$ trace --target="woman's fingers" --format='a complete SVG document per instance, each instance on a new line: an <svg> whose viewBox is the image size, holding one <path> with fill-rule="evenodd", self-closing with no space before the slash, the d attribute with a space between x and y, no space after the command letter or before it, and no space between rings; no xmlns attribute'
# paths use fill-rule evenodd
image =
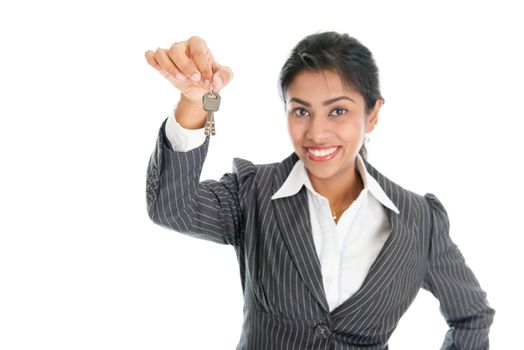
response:
<svg viewBox="0 0 524 350"><path fill-rule="evenodd" d="M216 89L220 89L224 87L231 81L233 77L233 73L230 67L217 65L213 68L216 69L212 79L213 87Z"/></svg>
<svg viewBox="0 0 524 350"><path fill-rule="evenodd" d="M216 89L230 81L232 76L231 69L225 67L223 71L218 73L222 67L215 61L204 40L195 36L190 38L187 42L178 42L173 44L169 50L159 48L155 51L148 50L145 54L146 59L149 64L162 73L166 73L177 80L181 81L187 78L195 82L202 81L206 87L210 87L212 82Z"/></svg>
<svg viewBox="0 0 524 350"><path fill-rule="evenodd" d="M179 90L187 98L192 101L201 101L202 95L212 87L218 90L224 87L231 81L233 74L229 67L219 65L215 60L206 43L201 37L193 36L189 40L174 43L169 49L165 49L159 48L153 51L149 50L145 52L145 57L149 65L153 67Z"/></svg>
<svg viewBox="0 0 524 350"><path fill-rule="evenodd" d="M154 52L154 58L159 65L161 69L169 74L170 76L178 81L182 81L186 79L184 75L176 64L171 59L168 55L167 50L159 48Z"/></svg>
<svg viewBox="0 0 524 350"><path fill-rule="evenodd" d="M154 54L156 54L151 50L149 50L145 52L145 57L148 63L154 68L163 76L169 80L173 82L175 80L173 76L172 78L169 73L159 65L159 64L155 58Z"/></svg>
<svg viewBox="0 0 524 350"><path fill-rule="evenodd" d="M212 56L209 50L205 41L201 38L197 36L193 36L187 41L188 51L189 56L193 61L199 71L201 75L201 79L208 88L213 77L212 65L213 61Z"/></svg>
<svg viewBox="0 0 524 350"><path fill-rule="evenodd" d="M162 69L161 68L159 64L156 61L154 57L154 54L152 50L147 50L144 55L148 64L149 64L154 68L158 70Z"/></svg>
<svg viewBox="0 0 524 350"><path fill-rule="evenodd" d="M197 67L191 58L187 54L187 44L184 42L179 42L172 45L170 49L167 52L167 57L174 63L181 73L182 73L188 78L196 82L201 80L201 74Z"/></svg>

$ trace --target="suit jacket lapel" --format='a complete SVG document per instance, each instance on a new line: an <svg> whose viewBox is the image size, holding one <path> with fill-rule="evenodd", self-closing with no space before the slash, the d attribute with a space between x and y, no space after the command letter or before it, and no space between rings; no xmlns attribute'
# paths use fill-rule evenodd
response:
<svg viewBox="0 0 524 350"><path fill-rule="evenodd" d="M379 254L370 269L360 289L342 304L332 311L333 316L354 311L364 306L386 288L400 270L403 264L405 255L410 251L413 241L409 228L402 222L398 215L389 209L385 209L388 211L388 216L392 227L392 231ZM397 203L393 201L398 206Z"/></svg>
<svg viewBox="0 0 524 350"><path fill-rule="evenodd" d="M313 242L309 212L306 188L304 186L296 195L272 200L272 201L281 235L298 272L306 286L324 310L329 312L329 308L327 302L323 286L320 264ZM294 153L277 166L275 177L273 184L272 193L276 192L284 182L298 158Z"/></svg>
<svg viewBox="0 0 524 350"><path fill-rule="evenodd" d="M406 260L405 255L411 250L413 242L413 232L412 228L405 219L409 214L409 203L406 203L407 197L403 195L396 185L391 182L365 161L368 172L375 178L384 191L396 206L401 214L397 214L388 208L386 208L388 217L392 230L382 249L370 269L361 287L357 292L338 307L332 311L333 315L350 312L358 309L366 304L387 287L401 269Z"/></svg>

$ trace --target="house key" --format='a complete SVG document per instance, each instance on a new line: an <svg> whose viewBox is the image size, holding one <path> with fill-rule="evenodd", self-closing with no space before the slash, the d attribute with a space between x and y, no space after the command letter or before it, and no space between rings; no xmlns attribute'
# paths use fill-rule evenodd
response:
<svg viewBox="0 0 524 350"><path fill-rule="evenodd" d="M219 94L212 89L211 91L203 95L203 108L207 113L206 121L205 126L205 130L204 132L206 136L210 135L215 135L215 131L214 112L218 111L220 106L220 102L221 98Z"/></svg>

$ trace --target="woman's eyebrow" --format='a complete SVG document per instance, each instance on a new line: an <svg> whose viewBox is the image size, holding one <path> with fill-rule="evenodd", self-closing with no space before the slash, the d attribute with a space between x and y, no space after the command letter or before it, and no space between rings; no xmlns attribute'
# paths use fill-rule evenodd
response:
<svg viewBox="0 0 524 350"><path fill-rule="evenodd" d="M295 97L293 97L287 102L289 103L293 102L297 102L298 103L306 106L311 107L311 104L305 101Z"/></svg>
<svg viewBox="0 0 524 350"><path fill-rule="evenodd" d="M325 106L329 105L343 99L348 100L356 104L357 104L354 100L346 96L340 96L335 98L324 101L323 104ZM311 107L311 105L310 103L295 97L292 97L289 101L288 103L295 102L306 106Z"/></svg>
<svg viewBox="0 0 524 350"><path fill-rule="evenodd" d="M348 100L356 104L357 104L354 100L346 96L340 96L335 98L334 98L323 102L323 105L326 106L333 103L338 101L344 99Z"/></svg>

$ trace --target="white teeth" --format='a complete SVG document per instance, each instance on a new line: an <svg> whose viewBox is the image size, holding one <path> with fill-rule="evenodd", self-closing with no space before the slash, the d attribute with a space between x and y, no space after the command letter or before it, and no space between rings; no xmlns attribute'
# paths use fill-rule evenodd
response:
<svg viewBox="0 0 524 350"><path fill-rule="evenodd" d="M329 147L331 148L321 149L308 149L308 152L317 157L323 157L329 155L333 153L337 150L337 147Z"/></svg>

